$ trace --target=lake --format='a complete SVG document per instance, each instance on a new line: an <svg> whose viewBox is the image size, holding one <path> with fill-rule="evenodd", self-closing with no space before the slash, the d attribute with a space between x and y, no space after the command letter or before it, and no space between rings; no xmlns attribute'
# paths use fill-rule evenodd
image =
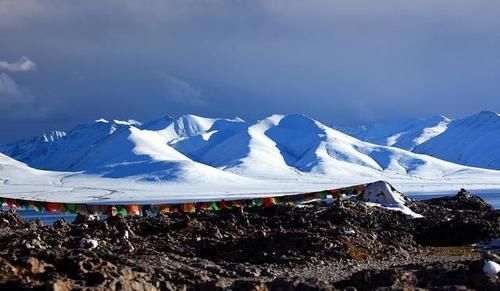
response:
<svg viewBox="0 0 500 291"><path fill-rule="evenodd" d="M71 222L75 219L76 215L75 214L57 213L49 213L45 212L43 213L37 212L33 210L21 210L17 212L28 220L34 220L40 218L42 222L46 225L52 224L55 221L60 218L64 218L66 221ZM482 198L488 203L492 205L496 209L500 209L500 193L483 193L479 194L475 194ZM424 200L429 199L446 196L454 196L452 195L443 195L421 194L417 194L413 195L408 196L417 200ZM8 210L5 206L1 206L3 211L7 211Z"/></svg>

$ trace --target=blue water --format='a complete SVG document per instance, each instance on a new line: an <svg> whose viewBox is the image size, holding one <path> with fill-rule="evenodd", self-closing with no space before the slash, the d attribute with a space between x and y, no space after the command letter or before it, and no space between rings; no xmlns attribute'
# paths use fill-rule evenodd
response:
<svg viewBox="0 0 500 291"><path fill-rule="evenodd" d="M17 213L21 215L25 218L29 220L36 220L37 218L41 220L42 221L44 225L49 225L53 224L57 219L64 218L67 222L71 222L75 219L76 215L74 214L55 212L51 213L45 212L38 212L34 210L18 210ZM3 205L2 210L7 212L8 208L4 206Z"/></svg>
<svg viewBox="0 0 500 291"><path fill-rule="evenodd" d="M43 213L37 212L33 210L19 210L18 213L27 219L31 220L40 219L45 225L49 225L58 219L63 218L68 222L72 222L76 216L75 214L59 213L49 213L45 212ZM475 194L482 198L488 203L492 205L496 209L500 209L500 193L483 193L479 194ZM446 196L454 196L452 195L441 195L415 194L408 196L417 200L423 200L441 197ZM7 211L7 209L4 205L2 208L3 211Z"/></svg>

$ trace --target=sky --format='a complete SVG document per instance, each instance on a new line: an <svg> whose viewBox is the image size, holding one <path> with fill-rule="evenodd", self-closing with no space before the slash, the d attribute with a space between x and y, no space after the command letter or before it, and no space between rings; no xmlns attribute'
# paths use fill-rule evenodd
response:
<svg viewBox="0 0 500 291"><path fill-rule="evenodd" d="M259 0L249 1L198 0L162 1L144 0L96 1L0 0L0 143L10 142L53 129L65 129L100 118L148 121L165 115L176 116L188 113L211 117L240 117L246 120L260 119L274 113L302 113L331 125L353 125L411 117L425 117L440 114L452 117L460 117L484 110L500 112L500 1L467 0L371 1L344 0L304 1Z"/></svg>

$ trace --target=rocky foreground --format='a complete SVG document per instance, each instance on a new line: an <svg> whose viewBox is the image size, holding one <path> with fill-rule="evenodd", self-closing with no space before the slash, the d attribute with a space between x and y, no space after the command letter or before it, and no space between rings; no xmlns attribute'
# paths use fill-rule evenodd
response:
<svg viewBox="0 0 500 291"><path fill-rule="evenodd" d="M119 218L113 217L100 221L81 215L72 224L59 219L53 226L44 226L39 222L27 221L12 212L0 214L0 290L14 289L67 290L77 288L97 289L152 290L204 289L262 290L371 289L414 289L453 290L457 289L500 290L500 282L497 276L484 273L485 255L470 245L500 237L500 213L477 197L461 193L454 197L409 203L410 209L425 216L419 219L409 219L402 213L378 207L368 207L363 202L349 201L333 204L317 203L301 207L280 205L264 208L235 209L189 215L176 213L154 217ZM487 254L490 260L496 260L495 254Z"/></svg>

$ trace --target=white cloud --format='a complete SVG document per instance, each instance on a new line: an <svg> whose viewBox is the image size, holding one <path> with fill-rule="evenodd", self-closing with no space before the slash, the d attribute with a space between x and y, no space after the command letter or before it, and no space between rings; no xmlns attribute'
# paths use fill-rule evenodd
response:
<svg viewBox="0 0 500 291"><path fill-rule="evenodd" d="M20 59L13 63L9 63L5 61L0 61L0 71L2 70L6 71L15 72L23 72L32 71L36 69L36 64L29 59L28 57L24 56L20 58Z"/></svg>
<svg viewBox="0 0 500 291"><path fill-rule="evenodd" d="M175 102L187 105L200 106L206 105L206 101L202 97L202 93L200 89L193 86L187 82L167 73L164 77L164 85L166 92L167 98Z"/></svg>

